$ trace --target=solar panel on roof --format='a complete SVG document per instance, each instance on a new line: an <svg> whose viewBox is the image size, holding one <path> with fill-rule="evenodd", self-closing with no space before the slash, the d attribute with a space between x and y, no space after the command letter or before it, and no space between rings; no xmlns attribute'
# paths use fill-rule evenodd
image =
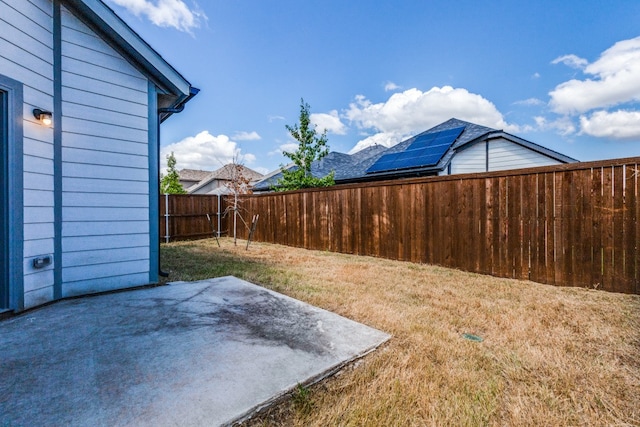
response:
<svg viewBox="0 0 640 427"><path fill-rule="evenodd" d="M381 156L365 173L385 172L397 170L409 169L433 166L437 164L464 130L465 126L441 131L418 135L410 145L404 151L397 153L391 153Z"/></svg>

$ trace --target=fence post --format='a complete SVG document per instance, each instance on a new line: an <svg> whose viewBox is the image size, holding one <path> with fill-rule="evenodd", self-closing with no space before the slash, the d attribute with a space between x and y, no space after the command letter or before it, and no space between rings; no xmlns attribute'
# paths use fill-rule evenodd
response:
<svg viewBox="0 0 640 427"><path fill-rule="evenodd" d="M217 196L217 237L220 238L221 236L220 227L221 229L221 211L220 213L221 208L221 204L220 200L221 196L219 193Z"/></svg>
<svg viewBox="0 0 640 427"><path fill-rule="evenodd" d="M169 194L165 194L165 243L169 243L170 239L169 232L169 216L170 218L169 211Z"/></svg>

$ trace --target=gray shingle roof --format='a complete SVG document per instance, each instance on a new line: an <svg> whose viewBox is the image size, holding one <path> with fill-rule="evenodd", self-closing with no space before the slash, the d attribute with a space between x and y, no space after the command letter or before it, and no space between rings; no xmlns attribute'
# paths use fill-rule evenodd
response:
<svg viewBox="0 0 640 427"><path fill-rule="evenodd" d="M201 172L206 172L204 176L195 184L188 188L189 193L193 193L214 180L227 181L232 181L241 174L243 178L248 179L251 183L259 181L263 176L263 175L243 165L237 165L230 163L212 172L206 171L200 171L185 169L183 171L189 171L188 173L194 176L202 176ZM182 180L182 170L179 172Z"/></svg>
<svg viewBox="0 0 640 427"><path fill-rule="evenodd" d="M240 172L243 177L251 181L255 181L261 179L263 175L243 165L235 165L231 163L224 166L213 172L211 172L209 178L214 179L227 180L231 180L235 178ZM236 171L236 167L240 170Z"/></svg>
<svg viewBox="0 0 640 427"><path fill-rule="evenodd" d="M212 171L208 171L189 169L183 169L178 171L179 176L180 180L191 181L200 181L208 176Z"/></svg>
<svg viewBox="0 0 640 427"><path fill-rule="evenodd" d="M312 175L320 177L328 175L331 171L335 171L335 181L339 182L362 176L366 170L388 147L378 145L369 147L351 155L337 152L331 152L324 158L312 164ZM266 176L253 187L254 191L267 191L277 184L277 181L282 177L282 173L276 170ZM292 168L294 164L289 164L285 168Z"/></svg>

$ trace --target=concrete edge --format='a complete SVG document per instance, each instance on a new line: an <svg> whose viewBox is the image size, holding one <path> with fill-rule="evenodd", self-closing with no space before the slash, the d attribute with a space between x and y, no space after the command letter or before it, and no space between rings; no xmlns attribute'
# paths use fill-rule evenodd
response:
<svg viewBox="0 0 640 427"><path fill-rule="evenodd" d="M148 284L138 285L122 288L111 289L84 294L66 296L56 300L48 301L42 304L25 309L20 311L16 311L12 309L2 310L0 312L0 322L29 315L42 309L67 301L98 297L106 295L137 291L155 288L165 286L169 284L155 283L150 283Z"/></svg>
<svg viewBox="0 0 640 427"><path fill-rule="evenodd" d="M233 427L251 419L272 407L289 399L298 385L306 387L312 386L336 374L351 364L365 357L378 349L390 341L394 337L387 333L387 337L379 343L367 349L351 358L336 364L319 374L309 378L293 386L273 397L253 407L235 419L222 425L225 427Z"/></svg>

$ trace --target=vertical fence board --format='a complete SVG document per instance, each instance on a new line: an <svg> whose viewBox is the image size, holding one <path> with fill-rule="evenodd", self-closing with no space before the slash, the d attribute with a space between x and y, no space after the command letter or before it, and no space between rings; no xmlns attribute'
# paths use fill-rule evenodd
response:
<svg viewBox="0 0 640 427"><path fill-rule="evenodd" d="M509 177L502 177L498 179L499 193L499 208L498 215L500 235L499 237L498 248L499 255L498 260L498 275L504 277L511 277L512 272L510 259L509 236L510 231L509 226L511 213L509 210L510 195L508 186L509 182Z"/></svg>
<svg viewBox="0 0 640 427"><path fill-rule="evenodd" d="M559 285L564 285L565 276L563 268L565 265L565 241L563 231L565 231L565 222L563 217L564 213L562 202L563 198L563 176L562 172L557 172L553 174L554 189L553 194L553 212L554 258L554 281Z"/></svg>
<svg viewBox="0 0 640 427"><path fill-rule="evenodd" d="M555 183L555 173L545 173L544 175L546 188L545 197L545 275L547 278L547 283L558 284L555 273L556 255L556 251L555 234L556 230L555 193L556 188Z"/></svg>
<svg viewBox="0 0 640 427"><path fill-rule="evenodd" d="M508 258L509 260L510 278L521 278L523 252L522 237L523 232L522 227L522 205L521 201L522 193L521 176L515 176L509 179L508 184L509 199L508 204L509 214L508 218L509 222L509 233L507 241L507 246L509 250Z"/></svg>
<svg viewBox="0 0 640 427"><path fill-rule="evenodd" d="M592 261L592 206L590 202L591 198L591 170L577 171L575 183L576 187L575 198L575 230L573 243L574 247L575 255L572 266L572 270L575 278L574 283L575 286L588 287L592 287L592 269L584 267L590 265Z"/></svg>
<svg viewBox="0 0 640 427"><path fill-rule="evenodd" d="M485 227L484 250L486 254L485 259L485 263L484 274L495 274L494 269L494 235L495 237L494 220L495 215L494 212L495 203L494 196L494 186L495 180L490 178L485 178Z"/></svg>
<svg viewBox="0 0 640 427"><path fill-rule="evenodd" d="M603 261L603 287L610 289L615 289L614 276L614 239L615 225L613 220L614 202L614 198L613 194L614 190L614 168L612 166L603 168L603 182L602 231Z"/></svg>
<svg viewBox="0 0 640 427"><path fill-rule="evenodd" d="M544 204L545 198L544 174L535 174L533 177L533 192L530 197L532 198L532 220L534 224L531 240L532 249L531 250L531 260L530 279L534 281L541 281L544 277L544 247L545 237L544 233L545 229L544 216L545 208Z"/></svg>
<svg viewBox="0 0 640 427"><path fill-rule="evenodd" d="M624 292L633 294L636 290L637 280L635 273L637 260L637 243L638 239L637 230L638 212L637 207L638 203L637 196L637 188L638 164L632 164L624 166L624 215L623 219L624 233L624 241L622 246L624 266L622 277L625 282Z"/></svg>
<svg viewBox="0 0 640 427"><path fill-rule="evenodd" d="M640 294L640 257L638 253L640 250L640 162L636 161L633 167L632 175L633 177L633 198L635 206L633 207L634 212L631 220L635 227L635 241L628 246L633 247L630 251L629 257L633 259L633 267L634 275L633 273L634 288L633 293Z"/></svg>
<svg viewBox="0 0 640 427"><path fill-rule="evenodd" d="M624 225L625 205L624 201L625 191L625 171L623 166L616 166L613 170L613 245L612 250L613 270L612 278L614 291L620 292L624 292L627 286L624 274L624 244L625 238L624 233L625 229Z"/></svg>
<svg viewBox="0 0 640 427"><path fill-rule="evenodd" d="M531 269L534 247L533 249L534 236L536 224L535 207L536 197L535 199L536 186L535 175L521 176L522 183L520 199L521 203L522 231L522 259L521 278L526 279L531 279Z"/></svg>
<svg viewBox="0 0 640 427"><path fill-rule="evenodd" d="M506 211L502 200L502 196L506 197L506 192L501 191L501 178L492 178L493 185L492 186L492 227L493 231L491 247L492 251L492 274L498 276L505 277L505 273L502 270L501 253L502 237L504 226L501 220L506 215Z"/></svg>
<svg viewBox="0 0 640 427"><path fill-rule="evenodd" d="M471 181L468 191L471 192L471 197L469 209L471 237L471 244L469 248L469 255L470 255L468 271L480 271L481 261L480 262L483 238L483 233L482 229L484 225L482 218L483 213L482 204L479 200L484 199L484 184L483 180L475 179Z"/></svg>
<svg viewBox="0 0 640 427"><path fill-rule="evenodd" d="M467 237L463 239L459 238L452 239L457 242L456 249L454 253L453 265L461 269L469 271L473 269L473 263L471 251L473 248L473 243L475 239L472 209L473 209L473 190L467 186L463 189L464 180L456 180L455 185L457 197L459 201L453 220L454 224L460 225L462 230Z"/></svg>
<svg viewBox="0 0 640 427"><path fill-rule="evenodd" d="M592 286L595 288L604 288L604 260L603 233L604 223L603 225L604 213L604 189L603 185L604 179L602 166L592 168L591 190L592 210L591 208L592 222L592 253L591 274Z"/></svg>
<svg viewBox="0 0 640 427"><path fill-rule="evenodd" d="M573 267L576 254L575 249L575 186L573 173L562 173L561 176L563 189L560 192L561 195L559 209L561 210L562 226L562 242L563 264L560 266L563 273L563 280L562 285L569 286L574 283L575 277L575 273Z"/></svg>
<svg viewBox="0 0 640 427"><path fill-rule="evenodd" d="M423 219L425 228L424 232L425 236L424 245L423 243L424 256L421 262L435 264L434 253L435 235L436 229L435 225L437 220L436 219L434 196L435 186L423 184L425 202L424 217Z"/></svg>

